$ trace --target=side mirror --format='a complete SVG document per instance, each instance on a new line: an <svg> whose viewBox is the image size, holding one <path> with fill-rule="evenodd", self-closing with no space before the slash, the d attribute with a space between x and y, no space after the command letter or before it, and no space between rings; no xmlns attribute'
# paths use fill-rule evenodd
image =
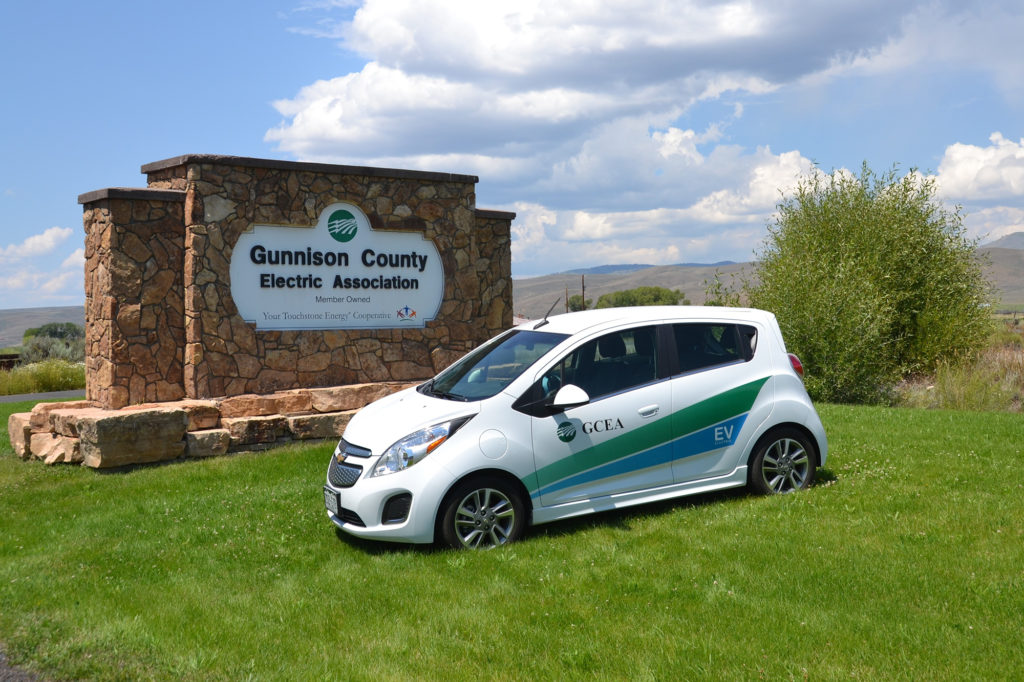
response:
<svg viewBox="0 0 1024 682"><path fill-rule="evenodd" d="M567 384L557 391L551 406L563 410L568 409L589 403L590 398L586 391L575 385L571 384Z"/></svg>

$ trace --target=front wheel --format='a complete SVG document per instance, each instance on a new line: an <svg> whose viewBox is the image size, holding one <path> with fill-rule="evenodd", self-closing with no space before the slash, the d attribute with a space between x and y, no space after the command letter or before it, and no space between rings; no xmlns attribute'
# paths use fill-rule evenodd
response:
<svg viewBox="0 0 1024 682"><path fill-rule="evenodd" d="M521 535L525 524L525 507L518 493L503 480L493 477L485 477L466 481L458 485L446 498L442 508L440 534L444 544L452 548L490 549L518 539Z"/></svg>
<svg viewBox="0 0 1024 682"><path fill-rule="evenodd" d="M806 488L812 483L815 473L815 454L808 437L798 430L791 428L781 428L771 432L760 441L751 460L748 478L748 484L752 491L759 494L783 494Z"/></svg>

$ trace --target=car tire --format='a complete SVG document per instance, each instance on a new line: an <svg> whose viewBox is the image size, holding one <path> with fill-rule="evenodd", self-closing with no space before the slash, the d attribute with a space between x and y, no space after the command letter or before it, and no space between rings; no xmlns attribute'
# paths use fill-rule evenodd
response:
<svg viewBox="0 0 1024 682"><path fill-rule="evenodd" d="M794 428L785 427L772 430L760 439L753 453L748 471L748 486L752 492L763 495L788 493L807 488L813 482L816 466L816 452L809 437L799 430Z"/></svg>
<svg viewBox="0 0 1024 682"><path fill-rule="evenodd" d="M498 477L487 476L469 479L460 483L446 496L441 508L440 537L443 544L455 549L490 549L517 540L522 534L526 521L526 508L519 493L507 482Z"/></svg>

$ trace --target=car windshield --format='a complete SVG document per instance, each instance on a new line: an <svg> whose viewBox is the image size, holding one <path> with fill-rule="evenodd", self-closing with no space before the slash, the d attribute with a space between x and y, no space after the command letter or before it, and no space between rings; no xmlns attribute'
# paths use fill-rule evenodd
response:
<svg viewBox="0 0 1024 682"><path fill-rule="evenodd" d="M481 400L496 395L564 339L568 335L528 330L512 330L493 339L464 357L422 387L421 391L427 394L454 400L471 401Z"/></svg>

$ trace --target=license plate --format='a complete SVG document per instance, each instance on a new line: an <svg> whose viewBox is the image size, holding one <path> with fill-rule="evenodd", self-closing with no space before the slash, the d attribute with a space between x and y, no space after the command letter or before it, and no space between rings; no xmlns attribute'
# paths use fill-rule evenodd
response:
<svg viewBox="0 0 1024 682"><path fill-rule="evenodd" d="M334 491L329 488L325 487L324 490L325 504L327 509L336 516L339 514L339 506L338 495Z"/></svg>

